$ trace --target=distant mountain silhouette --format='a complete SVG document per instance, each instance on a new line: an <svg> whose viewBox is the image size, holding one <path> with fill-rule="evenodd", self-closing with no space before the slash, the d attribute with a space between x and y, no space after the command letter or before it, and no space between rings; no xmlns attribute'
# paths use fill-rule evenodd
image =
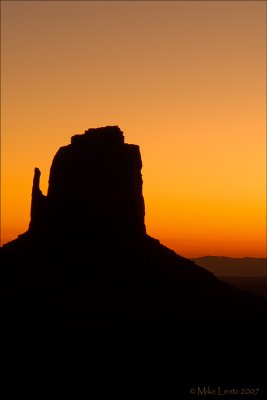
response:
<svg viewBox="0 0 267 400"><path fill-rule="evenodd" d="M220 256L203 256L205 257L191 258L195 263L211 272L217 277L223 281L237 288L252 292L262 296L267 297L267 258L254 258L252 257L236 258Z"/></svg>
<svg viewBox="0 0 267 400"><path fill-rule="evenodd" d="M267 258L255 258L251 257L237 258L218 256L205 256L203 257L195 258L191 258L191 260L218 276L225 277L223 276L240 277L248 277L267 278Z"/></svg>
<svg viewBox="0 0 267 400"><path fill-rule="evenodd" d="M35 169L32 193L31 218L28 231L0 249L1 273L1 326L8 329L29 328L41 330L73 329L97 330L160 326L165 327L191 323L260 322L264 320L266 302L261 297L238 290L217 279L213 274L189 260L178 255L147 234L144 220L145 209L142 191L141 158L138 146L124 143L123 133L117 126L86 130L85 134L73 136L70 144L59 149L51 166L47 197L39 189L40 171Z"/></svg>

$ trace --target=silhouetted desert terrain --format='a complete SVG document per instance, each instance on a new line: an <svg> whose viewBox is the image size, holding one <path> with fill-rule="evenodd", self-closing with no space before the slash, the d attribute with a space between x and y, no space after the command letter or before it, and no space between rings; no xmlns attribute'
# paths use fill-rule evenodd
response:
<svg viewBox="0 0 267 400"><path fill-rule="evenodd" d="M59 329L103 329L147 327L156 325L165 326L183 323L261 322L264 318L263 311L265 304L261 298L238 290L217 279L212 273L177 254L146 234L144 199L142 193L141 156L138 146L124 143L123 134L117 126L104 128L90 129L83 134L73 136L70 144L59 149L52 162L47 197L39 190L40 170L35 168L32 192L31 217L29 230L1 248L1 284L1 300L4 312L1 320L3 325L10 328Z"/></svg>
<svg viewBox="0 0 267 400"><path fill-rule="evenodd" d="M72 338L77 334L84 338L84 344L80 352L96 363L103 357L116 360L134 359L141 370L146 371L160 365L162 375L162 365L171 377L173 362L183 366L184 373L204 373L203 357L208 357L209 363L230 354L233 346L238 357L233 360L229 372L244 365L239 361L244 358L254 360L258 351L245 350L246 336L251 330L258 336L257 347L261 343L258 331L262 333L266 317L266 300L260 296L240 290L216 278L215 275L192 261L180 256L146 233L145 218L145 206L142 190L142 163L139 146L124 143L124 135L118 127L107 127L95 129L90 129L83 134L73 136L70 144L59 149L52 162L47 197L42 193L39 187L41 173L37 167L34 173L32 193L31 218L28 231L0 249L1 268L0 272L1 332L10 338L14 335L45 335L44 344L51 335L61 338L71 335L66 348L70 349L70 344L79 343Z"/></svg>

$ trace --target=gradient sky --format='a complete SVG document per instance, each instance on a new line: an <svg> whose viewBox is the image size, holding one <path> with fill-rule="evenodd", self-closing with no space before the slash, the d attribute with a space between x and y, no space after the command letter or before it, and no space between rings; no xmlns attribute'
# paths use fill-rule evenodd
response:
<svg viewBox="0 0 267 400"><path fill-rule="evenodd" d="M30 216L31 187L34 167L38 166L42 170L41 189L46 195L49 170L53 156L60 146L68 144L71 136L91 127L118 125L124 132L126 142L140 145L142 153L147 232L185 257L212 255L266 257L265 137L266 117L266 1L260 1L15 1L1 1L1 221L2 243L9 241L27 229Z"/></svg>

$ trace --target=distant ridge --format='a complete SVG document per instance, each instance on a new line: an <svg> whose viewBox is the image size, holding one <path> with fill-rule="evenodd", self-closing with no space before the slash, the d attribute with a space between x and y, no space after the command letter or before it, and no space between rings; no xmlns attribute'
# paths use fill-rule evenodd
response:
<svg viewBox="0 0 267 400"><path fill-rule="evenodd" d="M249 257L237 258L221 256L203 256L205 257L189 258L197 264L207 269L216 275L221 277L225 276L238 277L258 277L267 278L267 258L257 258Z"/></svg>

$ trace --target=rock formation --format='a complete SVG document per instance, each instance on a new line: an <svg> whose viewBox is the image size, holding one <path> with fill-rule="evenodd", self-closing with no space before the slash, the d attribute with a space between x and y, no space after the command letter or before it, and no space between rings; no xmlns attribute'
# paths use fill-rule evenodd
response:
<svg viewBox="0 0 267 400"><path fill-rule="evenodd" d="M42 230L46 222L47 207L46 196L43 195L40 189L40 179L41 173L39 169L35 167L34 174L32 190L31 215L31 219L29 229L31 232L36 233L41 230Z"/></svg>
<svg viewBox="0 0 267 400"><path fill-rule="evenodd" d="M198 323L262 321L265 302L259 297L237 290L218 280L215 276L191 261L179 256L156 240L147 235L144 219L145 209L142 191L141 158L138 146L124 143L123 133L117 126L86 130L84 134L73 136L69 145L59 148L51 167L47 197L39 189L40 171L35 169L32 194L31 219L28 232L1 248L0 256L3 266L0 271L1 281L2 326L17 328L25 327L37 329L108 329L116 327L159 326L170 326L188 323Z"/></svg>
<svg viewBox="0 0 267 400"><path fill-rule="evenodd" d="M48 192L46 200L41 193L38 185L40 173L36 168L34 178L30 230L39 227L40 232L47 231L61 237L66 236L71 237L74 241L77 237L89 240L111 240L115 238L122 241L129 240L145 235L146 231L144 221L144 201L142 193L142 179L141 172L142 164L139 147L135 145L125 144L123 134L119 128L110 126L105 128L89 129L82 135L76 135L72 137L70 145L61 147L55 156L51 167Z"/></svg>
<svg viewBox="0 0 267 400"><path fill-rule="evenodd" d="M34 395L45 388L51 393L70 394L69 388L72 384L74 397L79 393L97 398L115 396L124 399L134 397L139 398L190 399L195 395L188 391L200 382L237 382L237 371L240 375L240 382L259 383L263 374L262 363L266 358L262 350L266 345L266 333L264 329L266 301L255 295L235 289L215 278L213 274L177 254L146 234L144 219L145 210L142 192L141 159L138 146L125 144L122 133L117 126L97 129L90 129L83 134L73 136L70 144L59 149L52 163L47 197L39 189L40 171L35 168L32 193L31 219L28 231L0 249L0 308L1 356L3 371L8 369L2 353L6 347L11 379L8 390L16 385L20 391L27 390L33 385ZM26 382L26 386L19 385L18 377ZM54 370L54 381L49 377ZM227 371L228 379L222 381ZM108 391L103 396L103 387ZM59 386L55 392L55 381Z"/></svg>

